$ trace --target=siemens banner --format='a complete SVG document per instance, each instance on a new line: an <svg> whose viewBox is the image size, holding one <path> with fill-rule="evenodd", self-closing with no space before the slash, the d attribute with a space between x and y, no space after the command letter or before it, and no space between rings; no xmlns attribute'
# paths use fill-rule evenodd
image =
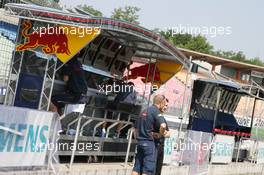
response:
<svg viewBox="0 0 264 175"><path fill-rule="evenodd" d="M52 143L50 139L53 119L55 114L47 112L28 109L23 108L3 106L1 104L0 109L0 167L26 166L40 166L45 165L47 152L48 144Z"/></svg>

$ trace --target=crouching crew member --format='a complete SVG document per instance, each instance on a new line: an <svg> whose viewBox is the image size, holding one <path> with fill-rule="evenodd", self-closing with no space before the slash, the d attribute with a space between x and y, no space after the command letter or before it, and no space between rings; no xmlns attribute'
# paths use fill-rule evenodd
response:
<svg viewBox="0 0 264 175"><path fill-rule="evenodd" d="M86 95L87 91L87 85L81 63L77 60L77 56L74 56L63 68L63 79L66 84L66 92L59 94L53 96L51 100L52 102L50 109L51 111L56 112L57 112L61 115L62 115L62 111L61 110L65 105L66 104L71 104L84 103L84 99Z"/></svg>

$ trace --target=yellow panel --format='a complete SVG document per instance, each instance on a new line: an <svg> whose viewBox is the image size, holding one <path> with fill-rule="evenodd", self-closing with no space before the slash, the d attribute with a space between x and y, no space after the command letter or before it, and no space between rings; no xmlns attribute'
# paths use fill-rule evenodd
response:
<svg viewBox="0 0 264 175"><path fill-rule="evenodd" d="M71 26L62 26L68 28L70 29L68 30L75 31L77 33L72 32L67 34L66 35L68 39L68 47L70 51L70 54L62 53L56 53L56 55L62 62L66 62L67 61L74 55L78 52L85 46L90 42L97 36L99 35L100 31L98 28L91 28L91 32L90 30L89 33L81 33L83 34L77 32L81 29L80 28ZM81 30L83 29L82 27Z"/></svg>
<svg viewBox="0 0 264 175"><path fill-rule="evenodd" d="M157 67L160 73L160 82L155 82L159 84L163 84L165 83L177 73L180 71L181 71L182 67L183 67L182 64L176 63L171 61L163 60L158 60L157 63Z"/></svg>
<svg viewBox="0 0 264 175"><path fill-rule="evenodd" d="M16 48L17 51L21 51L31 49L37 49L40 47L42 52L46 54L55 54L61 62L65 62L69 60L73 56L96 37L101 33L99 28L80 27L60 25L56 26L48 27L50 26L44 27L40 27L38 31L33 31L35 32L29 33L29 32L32 27L32 23L29 21L24 21L23 26L23 30L22 28L21 34L25 39L26 42L19 45Z"/></svg>

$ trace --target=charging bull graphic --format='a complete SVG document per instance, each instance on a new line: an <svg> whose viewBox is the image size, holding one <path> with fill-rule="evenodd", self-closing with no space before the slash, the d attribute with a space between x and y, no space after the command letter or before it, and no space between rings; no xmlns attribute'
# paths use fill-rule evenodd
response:
<svg viewBox="0 0 264 175"><path fill-rule="evenodd" d="M35 31L29 34L29 30L32 28L32 24L28 21L23 22L24 27L22 30L22 35L26 38L27 42L23 44L18 45L16 48L17 51L21 51L29 49L34 49L38 47L39 46L43 46L42 51L47 54L60 54L64 53L65 54L70 55L71 53L68 46L68 39L62 28L58 27L59 26L52 27L48 29L42 29L39 31Z"/></svg>
<svg viewBox="0 0 264 175"><path fill-rule="evenodd" d="M52 54L58 58L61 62L65 63L70 59L83 48L86 46L95 38L100 34L100 28L92 27L87 26L87 27L76 26L64 25L60 24L56 26L50 26L49 22L45 27L40 25L37 21L34 22L34 26L32 27L33 22L29 21L25 21L20 25L23 25L23 28L20 34L25 38L25 43L18 45L16 48L17 51L21 51L30 49L34 50L40 46L44 54Z"/></svg>

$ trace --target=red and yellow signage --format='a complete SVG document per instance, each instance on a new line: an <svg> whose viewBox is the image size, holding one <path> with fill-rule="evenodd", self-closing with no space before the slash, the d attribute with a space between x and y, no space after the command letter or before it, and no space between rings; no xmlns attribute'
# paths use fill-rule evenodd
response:
<svg viewBox="0 0 264 175"><path fill-rule="evenodd" d="M23 22L24 27L22 30L22 35L26 38L26 42L17 46L15 50L20 51L31 49L36 49L42 46L42 52L48 54L53 54L57 56L60 61L65 62L69 60L73 56L96 37L100 34L100 28L94 28L80 27L61 25L49 27L40 27L31 33L28 32L32 28L32 24L28 21Z"/></svg>
<svg viewBox="0 0 264 175"><path fill-rule="evenodd" d="M173 62L171 61L163 60L159 60L155 63L153 63L141 65L137 63L135 63L131 66L136 66L131 69L130 70L128 77L123 78L126 79L135 79L138 77L145 77L141 79L144 83L152 82L153 80L153 84L154 84L160 87L163 83L164 84L177 73L182 70L183 67L182 64Z"/></svg>

